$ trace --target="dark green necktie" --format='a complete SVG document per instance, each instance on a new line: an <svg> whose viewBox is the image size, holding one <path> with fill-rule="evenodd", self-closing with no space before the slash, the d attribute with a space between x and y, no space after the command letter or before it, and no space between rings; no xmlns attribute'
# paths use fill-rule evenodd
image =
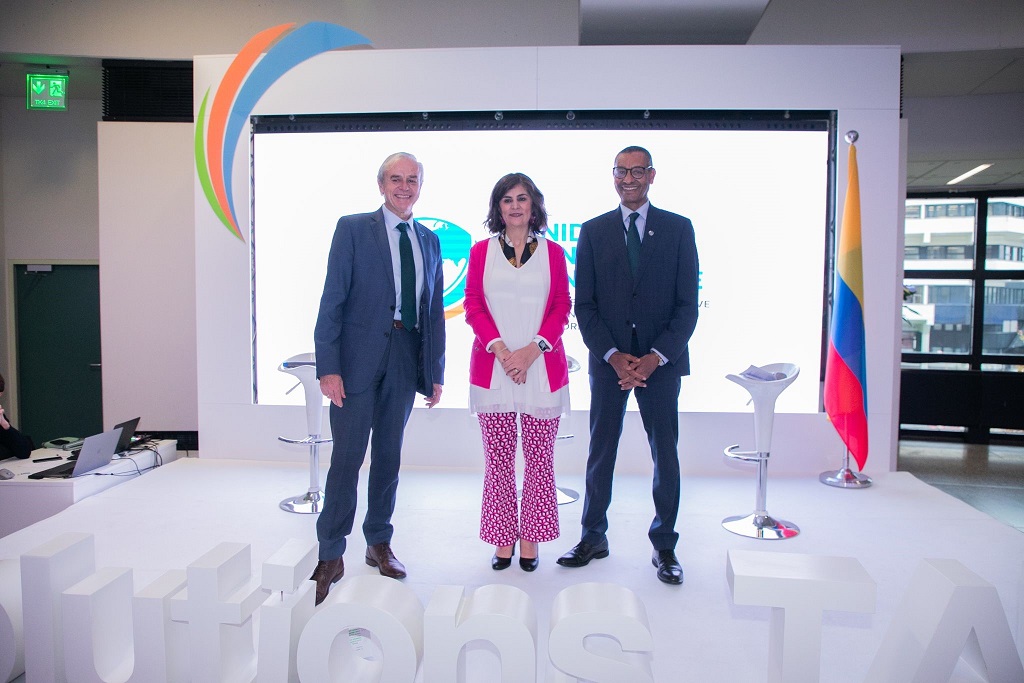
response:
<svg viewBox="0 0 1024 683"><path fill-rule="evenodd" d="M415 265L410 238L407 231L409 227L408 223L402 222L396 225L400 232L399 249L401 268L401 322L406 329L411 330L415 328L416 322L416 280Z"/></svg>
<svg viewBox="0 0 1024 683"><path fill-rule="evenodd" d="M638 212L634 212L629 215L629 224L626 241L627 251L631 272L634 279L637 275L640 257L641 243L636 221L639 216Z"/></svg>

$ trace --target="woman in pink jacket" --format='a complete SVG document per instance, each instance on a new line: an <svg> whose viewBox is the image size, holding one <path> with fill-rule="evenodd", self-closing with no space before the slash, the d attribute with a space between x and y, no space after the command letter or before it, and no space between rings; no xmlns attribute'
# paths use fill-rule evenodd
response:
<svg viewBox="0 0 1024 683"><path fill-rule="evenodd" d="M467 321L475 335L470 362L470 409L476 413L481 426L485 463L480 539L497 547L491 562L493 570L509 568L517 540L520 544L520 568L532 572L538 565L538 544L560 536L552 456L560 418L569 408L567 361L561 338L571 309L565 253L560 246L542 236L548 224L543 195L529 177L519 172L502 176L492 191L486 225L493 236L476 244L471 248L464 304ZM515 462L517 438L521 434L524 469L521 508L517 506Z"/></svg>

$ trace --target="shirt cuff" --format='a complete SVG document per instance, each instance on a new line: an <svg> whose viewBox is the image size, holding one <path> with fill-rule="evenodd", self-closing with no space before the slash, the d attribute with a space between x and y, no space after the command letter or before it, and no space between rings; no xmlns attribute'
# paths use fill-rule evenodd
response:
<svg viewBox="0 0 1024 683"><path fill-rule="evenodd" d="M548 340L539 334L534 337L532 341L538 343L538 347L541 348L542 352L546 352L551 350L553 346ZM547 351L544 351L544 349L540 342L544 342L547 347Z"/></svg>
<svg viewBox="0 0 1024 683"><path fill-rule="evenodd" d="M659 366L663 366L668 363L668 359L660 352L656 349L652 348L651 352L655 353L659 358Z"/></svg>
<svg viewBox="0 0 1024 683"><path fill-rule="evenodd" d="M604 362L609 362L610 357L619 350L615 347L610 348L603 357Z"/></svg>
<svg viewBox="0 0 1024 683"><path fill-rule="evenodd" d="M499 337L492 340L485 345L485 349L487 352L494 353L492 350L492 346L498 342L504 341Z"/></svg>

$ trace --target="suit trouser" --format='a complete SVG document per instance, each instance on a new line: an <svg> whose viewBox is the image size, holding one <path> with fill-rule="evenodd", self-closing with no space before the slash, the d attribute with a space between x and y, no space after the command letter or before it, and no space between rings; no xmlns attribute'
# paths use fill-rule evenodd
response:
<svg viewBox="0 0 1024 683"><path fill-rule="evenodd" d="M654 465L653 485L652 489L655 513L648 535L656 550L674 549L678 538L675 528L680 496L680 471L678 457L678 398L681 384L679 376L659 368L646 381L647 386L634 389L642 420L648 439ZM591 371L590 445L586 477L586 493L582 521L582 540L593 545L604 540L608 527L607 513L611 500L614 469L629 391L620 390L617 374L609 363L602 363Z"/></svg>
<svg viewBox="0 0 1024 683"><path fill-rule="evenodd" d="M346 548L346 538L352 529L356 510L358 478L372 430L367 497L367 510L362 528L367 546L390 541L394 530L390 521L395 507L404 431L414 403L420 345L420 332L393 329L388 338L388 345L377 373L367 390L357 393L348 392L341 408L331 403L329 413L334 446L325 486L325 502L317 522L320 560L328 560L343 556Z"/></svg>

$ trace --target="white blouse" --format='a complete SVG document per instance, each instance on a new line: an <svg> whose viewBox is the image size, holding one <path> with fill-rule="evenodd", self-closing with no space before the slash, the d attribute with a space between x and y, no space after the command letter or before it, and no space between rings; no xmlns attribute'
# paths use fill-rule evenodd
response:
<svg viewBox="0 0 1024 683"><path fill-rule="evenodd" d="M483 292L489 311L506 346L513 351L531 343L541 326L550 290L549 248L542 237L538 238L538 246L527 262L518 269L510 264L503 254L499 241L500 237L494 236L489 241L483 275ZM470 410L475 413L515 412L528 414L539 419L548 419L568 414L570 408L568 386L551 392L543 354L528 368L526 382L520 385L515 383L505 374L499 361L495 356L490 388L486 388L470 385Z"/></svg>

